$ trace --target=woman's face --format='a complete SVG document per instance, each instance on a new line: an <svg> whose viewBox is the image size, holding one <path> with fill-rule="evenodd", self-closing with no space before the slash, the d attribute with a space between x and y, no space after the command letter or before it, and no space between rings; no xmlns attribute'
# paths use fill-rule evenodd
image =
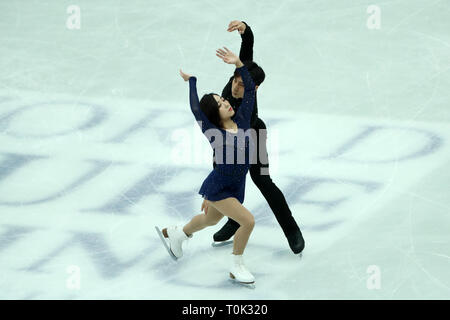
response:
<svg viewBox="0 0 450 320"><path fill-rule="evenodd" d="M222 121L230 119L235 113L229 102L222 97L218 96L219 95L214 95L214 99L217 101L219 110L219 114Z"/></svg>

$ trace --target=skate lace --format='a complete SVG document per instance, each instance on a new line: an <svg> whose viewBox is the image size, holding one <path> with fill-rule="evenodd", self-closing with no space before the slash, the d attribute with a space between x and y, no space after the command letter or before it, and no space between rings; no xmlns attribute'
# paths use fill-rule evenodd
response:
<svg viewBox="0 0 450 320"><path fill-rule="evenodd" d="M243 263L239 263L238 266L239 271L240 271L244 274L248 274L246 275L250 274L250 273Z"/></svg>

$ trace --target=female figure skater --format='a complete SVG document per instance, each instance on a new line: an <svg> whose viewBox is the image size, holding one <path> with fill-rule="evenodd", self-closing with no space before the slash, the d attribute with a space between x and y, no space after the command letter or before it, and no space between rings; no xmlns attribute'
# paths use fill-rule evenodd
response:
<svg viewBox="0 0 450 320"><path fill-rule="evenodd" d="M205 213L194 216L191 221L183 227L179 226L165 228L159 233L166 247L175 259L182 257L182 243L189 238L196 232L206 227L216 225L225 215L240 224L234 236L234 241L230 277L241 283L250 284L254 283L254 277L244 265L243 254L254 225L254 216L243 206L246 175L249 169L249 165L253 143L250 135L248 143L240 144L236 144L234 139L237 133L250 128L250 120L253 109L255 97L255 85L246 67L238 57L226 48L216 50L216 55L226 63L235 65L242 78L244 85L244 94L241 105L236 114L228 101L216 94L205 94L199 102L196 86L196 78L180 71L180 75L185 81L189 81L190 89L190 103L191 109L204 134L208 137L214 136L214 141L209 141L215 151L217 165L204 181L199 191L205 200L201 207ZM245 163L236 163L234 158L235 152L238 159L244 152ZM218 159L219 154L223 155L223 159ZM230 162L229 155L234 157ZM205 206L209 207L206 213ZM219 143L221 148L216 147ZM233 121L231 116L235 116Z"/></svg>

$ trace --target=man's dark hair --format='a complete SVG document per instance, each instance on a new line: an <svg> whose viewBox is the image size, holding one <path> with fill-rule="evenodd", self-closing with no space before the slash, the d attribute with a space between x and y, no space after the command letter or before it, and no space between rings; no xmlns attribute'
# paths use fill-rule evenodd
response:
<svg viewBox="0 0 450 320"><path fill-rule="evenodd" d="M259 85L263 82L265 78L265 74L263 70L259 65L252 61L244 61L243 63L247 68L255 84L255 85ZM240 73L236 70L235 69L234 76L237 77L241 77Z"/></svg>
<svg viewBox="0 0 450 320"><path fill-rule="evenodd" d="M221 120L219 112L219 106L217 102L214 97L215 93L209 93L211 94L206 94L201 98L200 103L200 108L210 122L218 128L221 128Z"/></svg>

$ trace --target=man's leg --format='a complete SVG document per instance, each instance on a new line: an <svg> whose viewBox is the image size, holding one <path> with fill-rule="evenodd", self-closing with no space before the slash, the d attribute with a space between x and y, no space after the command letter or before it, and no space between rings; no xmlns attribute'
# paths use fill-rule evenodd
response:
<svg viewBox="0 0 450 320"><path fill-rule="evenodd" d="M260 129L266 130L266 126L262 120L258 118L255 128L257 135L255 142L257 146L256 151L258 156L257 163L250 166L250 174L253 181L263 195L274 214L286 237L291 248L294 253L299 253L304 249L305 243L301 232L291 212L283 194L277 186L273 183L268 171L268 166L267 145L266 147L267 137L265 131L260 131ZM239 227L238 223L229 218L226 224L217 232L213 235L214 241L219 242L225 241L231 238ZM261 146L263 149L259 153L259 139L262 139ZM260 154L263 154L264 160L260 158Z"/></svg>
<svg viewBox="0 0 450 320"><path fill-rule="evenodd" d="M215 242L223 242L229 240L236 232L240 226L237 222L230 218L228 218L228 220L222 228L213 235L213 238Z"/></svg>
<svg viewBox="0 0 450 320"><path fill-rule="evenodd" d="M261 192L275 216L285 235L293 252L295 253L299 253L303 250L305 243L301 231L293 217L285 198L281 191L272 180L269 174L269 168L267 150L267 140L266 127L263 121L258 118L255 129L257 134L257 148L258 154L257 163L250 166L250 174L253 181Z"/></svg>

